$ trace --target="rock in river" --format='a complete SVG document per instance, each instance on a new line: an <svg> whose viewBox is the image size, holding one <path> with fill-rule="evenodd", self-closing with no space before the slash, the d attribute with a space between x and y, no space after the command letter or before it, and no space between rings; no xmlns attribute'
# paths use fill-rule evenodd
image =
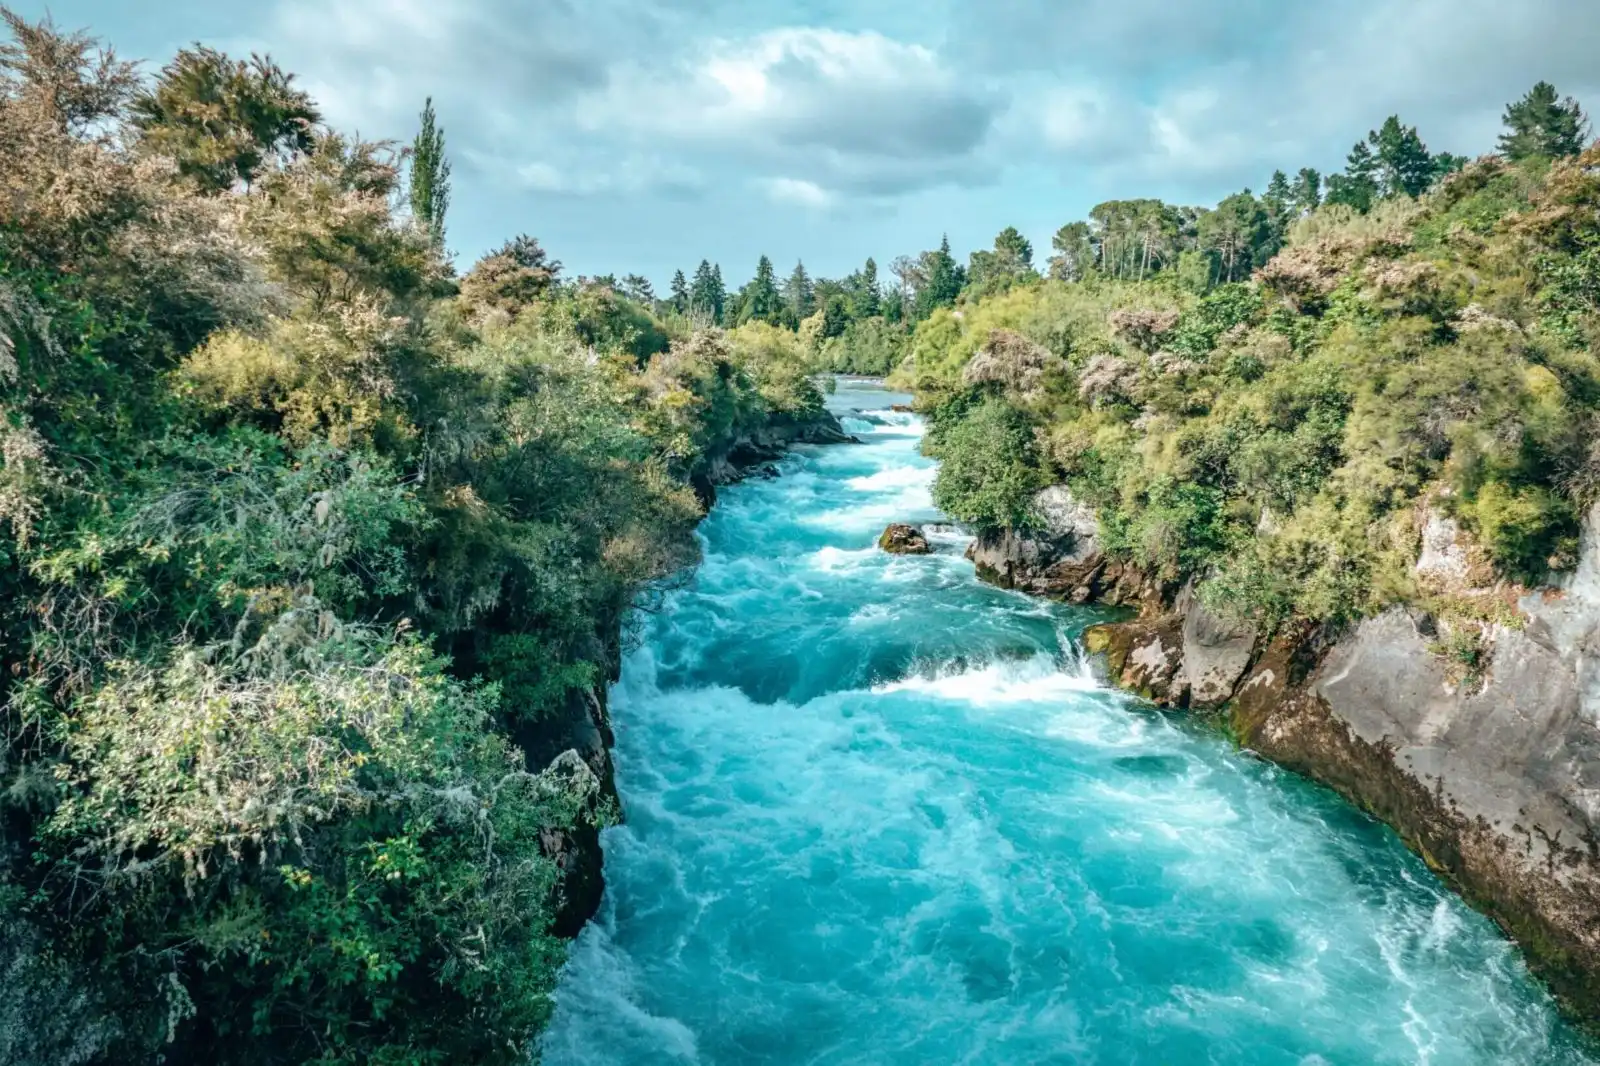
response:
<svg viewBox="0 0 1600 1066"><path fill-rule="evenodd" d="M889 526L879 538L878 545L884 551L891 554L912 555L923 555L930 554L932 550L924 534L918 527L901 523L897 523Z"/></svg>

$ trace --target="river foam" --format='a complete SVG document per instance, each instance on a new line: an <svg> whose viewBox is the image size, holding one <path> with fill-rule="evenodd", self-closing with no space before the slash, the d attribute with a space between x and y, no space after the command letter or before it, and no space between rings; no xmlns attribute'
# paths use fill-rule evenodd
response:
<svg viewBox="0 0 1600 1066"><path fill-rule="evenodd" d="M1073 648L1076 634L1096 616L979 585L950 533L929 557L888 557L872 545L888 520L938 520L916 418L888 408L903 399L855 385L833 399L864 444L800 450L781 464L784 477L729 488L702 529L706 564L664 610L651 615L613 693L618 780L629 822L605 832L608 889L601 915L578 939L562 979L543 1057L553 1066L1195 1063L1577 1064L1590 1062L1492 925L1451 896L1387 831L1323 791L1097 684Z"/></svg>

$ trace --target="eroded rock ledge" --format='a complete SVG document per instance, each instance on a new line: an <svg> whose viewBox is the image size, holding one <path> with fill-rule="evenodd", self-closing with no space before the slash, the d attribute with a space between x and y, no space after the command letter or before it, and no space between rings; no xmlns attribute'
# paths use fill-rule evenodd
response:
<svg viewBox="0 0 1600 1066"><path fill-rule="evenodd" d="M1187 590L1163 589L1107 562L1080 512L1037 537L998 539L973 546L980 575L997 584L1069 600L1137 606L1137 619L1092 627L1085 635L1087 650L1101 657L1112 681L1163 706L1212 712L1228 725L1241 746L1335 789L1389 825L1437 872L1523 946L1531 967L1579 1021L1595 1029L1600 1018L1600 512L1597 505L1585 525L1580 566L1558 586L1525 593L1515 600L1514 621L1484 627L1487 666L1464 678L1440 652L1440 622L1420 610L1397 607L1341 633L1301 623L1269 636L1214 616ZM1472 569L1453 526L1427 515L1417 573L1469 583Z"/></svg>

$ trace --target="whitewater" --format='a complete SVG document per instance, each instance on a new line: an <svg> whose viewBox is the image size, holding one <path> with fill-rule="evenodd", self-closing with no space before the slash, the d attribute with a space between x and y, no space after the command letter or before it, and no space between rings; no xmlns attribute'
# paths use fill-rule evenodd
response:
<svg viewBox="0 0 1600 1066"><path fill-rule="evenodd" d="M1254 758L1182 716L1165 716L1097 682L1076 651L1080 631L1105 615L1028 598L978 583L957 531L935 532L933 556L888 557L874 543L888 522L944 522L930 500L935 464L920 454L921 423L891 407L907 399L861 382L842 382L829 404L863 444L798 448L775 477L729 487L701 529L705 560L688 585L639 617L640 633L612 695L618 781L627 822L604 833L607 890L601 913L574 944L541 1053L549 1066L1054 1064L1559 1064L1594 1062L1496 928L1448 892L1390 832L1326 791Z"/></svg>

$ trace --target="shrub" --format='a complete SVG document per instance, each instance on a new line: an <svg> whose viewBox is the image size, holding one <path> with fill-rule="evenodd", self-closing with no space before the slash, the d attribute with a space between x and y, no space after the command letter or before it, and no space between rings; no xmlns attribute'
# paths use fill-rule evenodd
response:
<svg viewBox="0 0 1600 1066"><path fill-rule="evenodd" d="M933 493L935 504L950 516L985 533L1024 528L1030 520L1032 497L1048 483L1038 464L1031 426L1005 402L991 397L969 408L940 430L936 453L941 462Z"/></svg>

